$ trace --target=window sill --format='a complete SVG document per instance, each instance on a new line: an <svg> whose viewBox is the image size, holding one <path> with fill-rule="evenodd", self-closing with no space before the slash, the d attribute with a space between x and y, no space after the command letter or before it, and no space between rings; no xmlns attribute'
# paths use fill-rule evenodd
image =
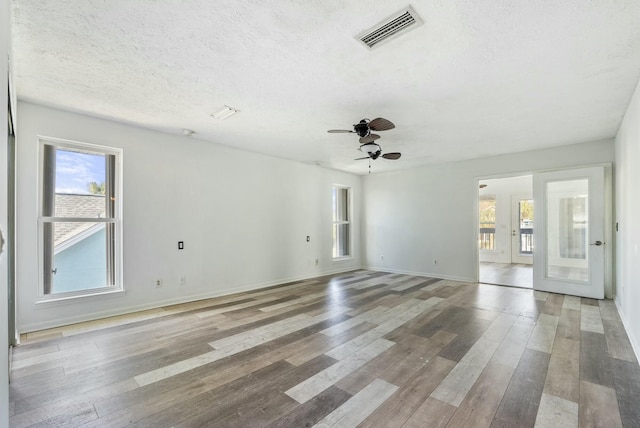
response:
<svg viewBox="0 0 640 428"><path fill-rule="evenodd" d="M38 306L46 307L50 304L55 305L68 303L72 303L80 299L95 298L101 298L120 295L124 295L125 293L124 289L118 289L114 290L107 290L90 293L62 296L45 298L41 298L34 303Z"/></svg>
<svg viewBox="0 0 640 428"><path fill-rule="evenodd" d="M343 256L341 257L336 257L332 258L332 261L335 262L345 261L352 260L353 258L353 256Z"/></svg>

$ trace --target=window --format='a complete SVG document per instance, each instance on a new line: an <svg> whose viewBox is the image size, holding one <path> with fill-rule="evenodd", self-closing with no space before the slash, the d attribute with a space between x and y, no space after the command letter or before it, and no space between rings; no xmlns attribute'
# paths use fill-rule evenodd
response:
<svg viewBox="0 0 640 428"><path fill-rule="evenodd" d="M120 259L121 250L120 227L121 214L120 193L120 150L92 145L48 139L41 141L40 149L41 163L41 181L39 226L41 267L39 296L43 299L71 297L121 290Z"/></svg>
<svg viewBox="0 0 640 428"><path fill-rule="evenodd" d="M333 258L347 257L351 255L350 250L350 189L345 187L334 186L332 195L333 197Z"/></svg>
<svg viewBox="0 0 640 428"><path fill-rule="evenodd" d="M496 211L496 195L481 195L479 202L479 244L481 250L495 250L495 233Z"/></svg>

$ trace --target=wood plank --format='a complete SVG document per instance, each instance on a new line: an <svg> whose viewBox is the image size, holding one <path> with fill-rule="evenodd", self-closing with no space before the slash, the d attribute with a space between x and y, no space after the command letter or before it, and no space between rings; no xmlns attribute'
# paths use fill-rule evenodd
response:
<svg viewBox="0 0 640 428"><path fill-rule="evenodd" d="M506 314L501 314L483 334L464 356L433 393L432 397L457 407L461 404L466 395L476 381L499 346L511 328L516 319L516 315Z"/></svg>
<svg viewBox="0 0 640 428"><path fill-rule="evenodd" d="M309 378L288 390L285 393L297 401L302 404L345 377L350 373L363 365L367 362L386 350L395 345L395 343L383 339L379 339L333 365L329 368Z"/></svg>
<svg viewBox="0 0 640 428"><path fill-rule="evenodd" d="M500 364L515 369L517 366L529 340L531 334L535 326L535 322L530 318L519 316L509 332L492 357L491 362Z"/></svg>
<svg viewBox="0 0 640 428"><path fill-rule="evenodd" d="M171 406L135 421L140 426L174 426L189 420L199 419L205 412L207 415L207 421L214 425L221 419L235 413L235 409L247 399L246 392L251 391L257 386L262 390L262 386L271 385L290 373L294 366L282 361L280 361L214 390L200 392L186 400L181 400L178 396ZM261 380L261 384L256 383L257 378ZM210 413L215 411L215 415Z"/></svg>
<svg viewBox="0 0 640 428"><path fill-rule="evenodd" d="M544 387L544 393L551 395L573 402L579 402L580 358L580 342L559 337L555 341L549 364Z"/></svg>
<svg viewBox="0 0 640 428"><path fill-rule="evenodd" d="M365 419L392 395L398 388L398 387L382 380L376 379L369 385L363 389L341 406L332 412L315 425L317 428L345 427L356 426Z"/></svg>
<svg viewBox="0 0 640 428"><path fill-rule="evenodd" d="M307 402L298 406L292 411L271 422L268 426L270 428L310 427L316 424L330 413L339 407L353 396L335 386L331 386Z"/></svg>
<svg viewBox="0 0 640 428"><path fill-rule="evenodd" d="M624 326L620 320L612 319L603 319L602 321L604 329L604 333L606 341L608 354L614 358L634 363L638 363L635 354L625 330Z"/></svg>
<svg viewBox="0 0 640 428"><path fill-rule="evenodd" d="M615 390L620 412L621 420L624 427L640 427L640 407L639 403L640 397L640 368L639 364L611 358L610 362L613 371Z"/></svg>
<svg viewBox="0 0 640 428"><path fill-rule="evenodd" d="M430 340L413 335L408 336L411 346L405 349L404 355L401 355L396 361L390 362L387 365L378 375L379 378L395 385L403 385L411 380L419 370L431 361L455 336L446 332L442 335L435 334Z"/></svg>
<svg viewBox="0 0 640 428"><path fill-rule="evenodd" d="M290 356L285 359L296 366L306 362L351 340L363 334L376 327L376 325L371 323L362 323L338 335L331 337L327 337L321 334L318 335L319 340L309 344L310 345L299 346L296 350L292 352Z"/></svg>
<svg viewBox="0 0 640 428"><path fill-rule="evenodd" d="M527 348L550 354L552 350L554 341L555 339L557 326L560 317L546 314L541 314L538 319L538 322L532 333L529 341L527 345Z"/></svg>
<svg viewBox="0 0 640 428"><path fill-rule="evenodd" d="M604 334L604 328L602 322L599 306L582 305L581 312L581 321L580 326L581 330L586 331L597 333Z"/></svg>
<svg viewBox="0 0 640 428"><path fill-rule="evenodd" d="M566 309L580 311L581 307L581 298L576 296L572 296L566 295L564 298L563 305L563 309Z"/></svg>
<svg viewBox="0 0 640 428"><path fill-rule="evenodd" d="M585 381L580 381L580 388L579 417L579 425L584 428L597 427L617 428L622 426L616 394L613 389L600 385Z"/></svg>
<svg viewBox="0 0 640 428"><path fill-rule="evenodd" d="M489 363L468 392L451 419L447 427L452 428L458 427L462 428L472 426L478 428L491 426L495 412L499 406L513 374L514 368L505 366L498 363Z"/></svg>
<svg viewBox="0 0 640 428"><path fill-rule="evenodd" d="M541 312L542 313L554 316L560 316L563 307L564 301L564 296L559 294L551 293L547 298Z"/></svg>
<svg viewBox="0 0 640 428"><path fill-rule="evenodd" d="M182 358L200 354L207 348L206 344L198 344L188 348L178 349L165 349L135 356L126 360L106 364L76 373L66 377L65 382L53 384L34 395L16 400L16 413L21 413L45 406L53 405L64 400L68 394L75 400L87 400L95 394L100 397L104 391L108 391L115 385L122 383L131 388L130 378L137 372L147 370L152 367L170 364Z"/></svg>
<svg viewBox="0 0 640 428"><path fill-rule="evenodd" d="M361 428L386 427L394 427L404 425L409 419L428 398L431 393L455 365L455 362L438 357L435 357L416 373L416 375L408 382L400 387L393 396L373 413L361 424Z"/></svg>
<svg viewBox="0 0 640 428"><path fill-rule="evenodd" d="M563 308L558 323L556 333L556 337L559 337L576 341L580 341L581 330L580 325L581 315L580 310L572 310L574 309ZM570 295L565 297L571 297Z"/></svg>
<svg viewBox="0 0 640 428"><path fill-rule="evenodd" d="M438 354L441 349L456 335L444 332L441 334L436 334L430 339L408 334L396 339L397 345L379 355L340 381L335 385L354 395L376 378L387 381L396 385L402 385L414 376L413 375Z"/></svg>
<svg viewBox="0 0 640 428"><path fill-rule="evenodd" d="M599 306L599 301L595 299L588 298L582 297L581 300L581 305L595 306Z"/></svg>
<svg viewBox="0 0 640 428"><path fill-rule="evenodd" d="M440 401L431 397L429 397L413 414L402 427L405 428L424 428L427 420L429 428L438 428L447 426L450 419L453 415L456 409L454 406Z"/></svg>
<svg viewBox="0 0 640 428"><path fill-rule="evenodd" d="M555 428L559 427L566 428L577 428L579 425L579 406L577 402L569 401L549 394L543 393L535 423L535 428Z"/></svg>
<svg viewBox="0 0 640 428"><path fill-rule="evenodd" d="M513 426L533 426L537 415L549 362L550 354L530 349L526 349L522 356L509 384L495 415L496 420L492 422L492 426L503 426L499 424L507 423Z"/></svg>
<svg viewBox="0 0 640 428"><path fill-rule="evenodd" d="M580 346L580 380L608 387L613 389L613 379L609 356L607 350L606 340L603 334L594 333L587 331L582 331Z"/></svg>
<svg viewBox="0 0 640 428"><path fill-rule="evenodd" d="M430 310L436 302L430 300L424 301L416 299L412 299L404 304L400 305L388 311L377 321L379 326L327 352L327 355L340 360L352 354L366 345L384 337L388 333L399 327L414 318Z"/></svg>

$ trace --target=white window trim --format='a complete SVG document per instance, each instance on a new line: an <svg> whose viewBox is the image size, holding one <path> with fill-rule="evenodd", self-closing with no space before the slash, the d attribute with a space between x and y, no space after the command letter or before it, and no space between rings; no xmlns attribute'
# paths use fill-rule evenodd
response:
<svg viewBox="0 0 640 428"><path fill-rule="evenodd" d="M61 302L66 302L80 298L106 296L117 294L124 294L123 275L123 256L122 213L123 188L122 184L123 164L123 149L46 136L38 136L38 160L37 189L36 196L38 200L36 205L37 209L38 228L38 255L37 260L38 264L37 299L35 304ZM48 295L44 294L44 260L43 223L48 222L55 222L58 217L46 217L42 215L43 209L43 174L44 160L43 149L44 145L53 145L57 148L77 149L105 154L115 155L116 159L114 183L116 198L114 209L114 217L110 219L98 218L85 219L75 218L71 221L86 221L102 223L113 223L116 243L114 253L115 272L114 277L115 286L102 287ZM63 220L70 221L69 217Z"/></svg>

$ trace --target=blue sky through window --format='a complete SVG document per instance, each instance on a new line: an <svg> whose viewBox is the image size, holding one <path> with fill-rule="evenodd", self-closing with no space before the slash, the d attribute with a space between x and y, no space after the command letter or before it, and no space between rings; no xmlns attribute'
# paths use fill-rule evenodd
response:
<svg viewBox="0 0 640 428"><path fill-rule="evenodd" d="M77 194L90 194L89 189L89 183L94 181L99 184L105 182L105 156L101 155L65 150L60 148L56 150L56 193Z"/></svg>

